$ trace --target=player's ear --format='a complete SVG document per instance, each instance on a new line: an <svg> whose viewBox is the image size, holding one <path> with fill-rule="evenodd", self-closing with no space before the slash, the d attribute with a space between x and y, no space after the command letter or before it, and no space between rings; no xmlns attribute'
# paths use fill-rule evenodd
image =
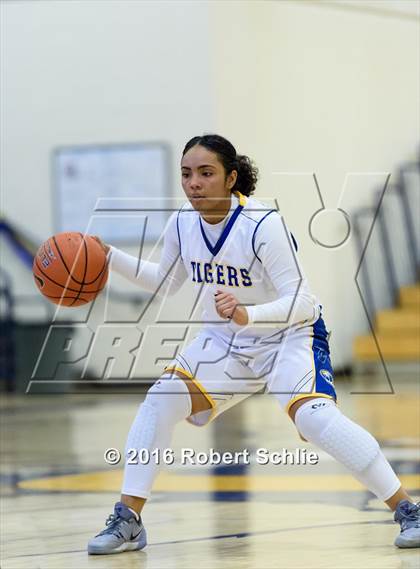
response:
<svg viewBox="0 0 420 569"><path fill-rule="evenodd" d="M231 190L234 186L236 182L238 173L237 172L236 170L232 170L228 176L227 175L227 179L226 184L228 189Z"/></svg>

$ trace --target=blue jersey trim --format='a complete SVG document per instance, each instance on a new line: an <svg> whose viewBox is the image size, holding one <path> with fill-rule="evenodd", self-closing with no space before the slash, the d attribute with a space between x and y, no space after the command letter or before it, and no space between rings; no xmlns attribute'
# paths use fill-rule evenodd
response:
<svg viewBox="0 0 420 569"><path fill-rule="evenodd" d="M177 232L179 244L179 249L181 258L182 260L182 253L181 242L179 224L179 216L181 212L181 210L179 210L177 214L177 218L176 222L177 228Z"/></svg>
<svg viewBox="0 0 420 569"><path fill-rule="evenodd" d="M226 240L237 218L243 209L243 205L238 205L233 213L214 247L212 245L208 239L205 233L202 223L201 216L199 217L201 232L204 240L207 247L214 257L215 257L222 247Z"/></svg>
<svg viewBox="0 0 420 569"><path fill-rule="evenodd" d="M254 230L252 237L252 247L255 257L261 262L262 262L260 258L258 256L255 250L255 239L258 228L264 219L269 215L274 212L278 210L271 210L262 217L257 224Z"/></svg>

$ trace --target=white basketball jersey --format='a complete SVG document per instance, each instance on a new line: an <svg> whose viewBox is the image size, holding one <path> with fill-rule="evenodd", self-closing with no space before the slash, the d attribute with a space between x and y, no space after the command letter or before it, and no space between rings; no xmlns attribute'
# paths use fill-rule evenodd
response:
<svg viewBox="0 0 420 569"><path fill-rule="evenodd" d="M215 310L214 294L218 290L230 292L243 304L247 306L259 305L278 300L282 294L290 295L292 304L292 296L305 292L310 294L304 277L295 255L296 244L278 212L253 198L236 193L232 198L232 205L229 215L220 223L213 225L206 222L188 201L176 214L176 228L181 258L188 275L188 280L196 287L200 305L203 310L202 321L205 326L213 328L219 333L231 337L239 332L242 339L266 336L272 336L276 327L283 330L288 327L288 318L281 322L255 322L245 327L239 326L220 317ZM314 309L313 322L319 314ZM312 323L306 320L298 326ZM316 307L316 299L310 295ZM279 256L280 249L284 254Z"/></svg>

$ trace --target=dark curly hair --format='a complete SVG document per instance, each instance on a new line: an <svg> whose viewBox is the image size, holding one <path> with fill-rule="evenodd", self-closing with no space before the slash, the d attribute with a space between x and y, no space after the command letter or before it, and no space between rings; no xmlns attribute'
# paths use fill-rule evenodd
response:
<svg viewBox="0 0 420 569"><path fill-rule="evenodd" d="M251 195L255 190L258 177L258 169L247 155L238 155L235 148L228 140L221 136L216 134L206 134L201 136L195 136L187 142L183 151L182 156L194 146L199 145L215 153L225 169L226 176L230 174L233 170L237 170L237 179L231 191L238 191L246 196Z"/></svg>

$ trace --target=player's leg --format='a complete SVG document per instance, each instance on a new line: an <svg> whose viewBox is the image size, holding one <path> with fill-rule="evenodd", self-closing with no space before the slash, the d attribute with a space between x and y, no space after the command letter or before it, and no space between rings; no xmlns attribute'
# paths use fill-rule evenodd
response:
<svg viewBox="0 0 420 569"><path fill-rule="evenodd" d="M165 449L170 447L173 432L177 423L193 414L207 410L211 407L210 403L189 378L179 371L164 374L149 390L145 400L140 407L129 432L126 443L124 477L121 500L115 504L114 513L108 518L106 528L91 540L88 545L88 553L93 554L108 554L143 548L146 544L146 532L141 519L140 513L150 493L154 481L159 471L160 463L153 458L152 452L158 449L158 458ZM144 463L138 460L141 448L149 452L150 460Z"/></svg>
<svg viewBox="0 0 420 569"><path fill-rule="evenodd" d="M289 413L302 437L325 451L350 470L359 481L392 509L396 509L395 520L401 523L402 531L395 543L400 547L420 547L420 514L418 506L412 503L392 468L382 452L377 441L369 432L346 417L335 404L336 397L333 382L333 376L326 338L318 343L310 333L310 343L303 330L298 333L289 335L286 349L282 350L277 371L279 378L271 383L269 387Z"/></svg>
<svg viewBox="0 0 420 569"><path fill-rule="evenodd" d="M319 411L324 411L328 416L332 416L331 421L338 416L337 412L342 413L335 407L335 403L325 401L311 397L298 400L289 408L289 415L293 422L297 425L296 416L299 409L305 405L309 413L309 428L315 419L314 414ZM393 512L396 510L398 503L402 500L412 500L402 486L396 475L390 473L389 480L389 490L381 493L385 502ZM378 450L376 461L385 465L385 470L389 472L393 472L391 467L376 443L372 441L373 437L364 429L344 416L347 424L353 423L357 428L360 439L365 440L369 440L373 448ZM356 471L355 476L370 490L378 496L378 491L370 487L370 477L368 472L359 474ZM381 475L381 468L379 467L376 472L374 468L368 469L373 471L373 485L378 476L384 481L387 477ZM334 405L335 409L333 413L327 409L330 405ZM313 442L300 430L300 434L304 436L306 440ZM302 426L302 421L307 422L301 416L299 422ZM397 485L399 486L395 492L390 494ZM327 421L321 420L322 425ZM334 428L332 424L330 428ZM307 432L308 436L312 438ZM391 495L387 498L386 496Z"/></svg>
<svg viewBox="0 0 420 569"><path fill-rule="evenodd" d="M162 452L165 448L169 448L174 428L176 423L193 415L211 409L211 404L194 382L181 371L175 371L164 374L159 381L154 384L138 413L131 427L126 446L126 453L130 449L146 448L142 446L132 446L140 443L137 439L139 433L145 433L144 423L150 418L150 410L144 411L144 404L151 405L160 414L160 418L163 423L155 426L160 436L151 450L158 449ZM159 465L152 461L145 465L134 462L125 465L124 478L121 501L139 515L150 493L150 489L159 469ZM177 382L170 384L166 381L176 376L186 384L186 390ZM171 414L167 411L170 406ZM190 403L187 398L187 389ZM175 386L175 390L171 388Z"/></svg>
<svg viewBox="0 0 420 569"><path fill-rule="evenodd" d="M300 434L307 440L331 455L339 462L348 468L361 483L380 499L384 501L395 513L394 519L401 524L401 532L394 543L399 547L420 547L420 510L407 493L381 450L377 441L368 431L345 416L336 406L334 401L325 399L303 398L292 405L289 412Z"/></svg>
<svg viewBox="0 0 420 569"><path fill-rule="evenodd" d="M130 465L129 449L146 449L150 450L169 448L174 428L177 423L185 419L198 426L203 426L219 414L263 387L263 382L254 381L252 373L236 359L231 359L229 345L224 343L216 336L203 331L191 343L166 369L165 374L150 389L144 402L140 407L129 433L126 446L126 460L121 501L115 505L114 514L110 517L107 528L90 541L88 547L89 553L98 554L118 553L130 549L142 549L146 543L146 535L141 521L140 512L150 494L153 483L159 470L159 466L153 459L146 464L135 461Z"/></svg>

